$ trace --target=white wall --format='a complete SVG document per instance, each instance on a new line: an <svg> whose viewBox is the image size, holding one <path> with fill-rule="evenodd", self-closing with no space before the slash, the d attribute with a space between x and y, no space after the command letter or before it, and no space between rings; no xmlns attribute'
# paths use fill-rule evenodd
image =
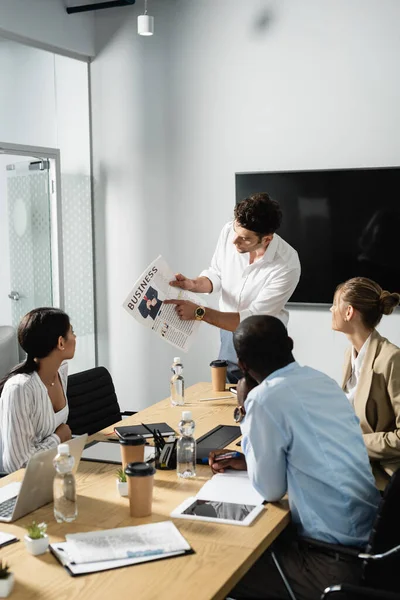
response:
<svg viewBox="0 0 400 600"><path fill-rule="evenodd" d="M153 39L142 38L136 34L136 17L140 8L134 10L124 13L118 10L103 11L97 18L97 57L91 66L94 181L94 197L97 321L97 331L99 343L99 363L109 368L112 374L120 403L124 409L136 409L153 403L169 393L169 367L176 352L139 325L122 309L122 303L130 291L135 279L160 252L170 261L171 237L177 233L172 227L173 207L171 203L166 164L168 114L166 104L166 93L169 64L164 52L168 33L160 28ZM166 18L162 3L158 3L159 12Z"/></svg>
<svg viewBox="0 0 400 600"><path fill-rule="evenodd" d="M200 1L174 0L152 3L156 30L154 38L143 40L136 36L134 22L116 16L96 18L98 56L93 64L94 144L97 183L96 202L100 211L99 241L106 234L97 258L103 267L99 284L102 290L99 317L104 349L102 356L111 369L121 401L137 408L167 395L168 365L174 353L129 319L120 306L133 280L153 257L162 252L173 268L193 277L209 263L220 228L231 215L235 201L234 172L398 165L400 152L400 82L398 76L400 4L395 0L312 0L277 2L261 0L204 0ZM297 359L322 370L339 380L346 338L331 331L328 309L292 308L289 328ZM216 354L218 346L217 331L205 324L199 341L184 359L187 383L209 379L208 363ZM385 318L379 330L400 345L400 314ZM163 228L157 224L151 240L146 226L165 215L167 202L169 219ZM150 135L143 138L143 128L150 123ZM158 363L148 358L154 352Z"/></svg>
<svg viewBox="0 0 400 600"><path fill-rule="evenodd" d="M0 264L0 325L11 325L11 301L8 297L8 293L11 291L9 287L10 277L9 244L8 218L7 201L7 186L6 167L11 161L9 157L0 154L0 257L1 255Z"/></svg>
<svg viewBox="0 0 400 600"><path fill-rule="evenodd" d="M68 15L65 8L66 4L64 0L0 0L0 34L11 37L19 41L53 50L75 54L84 57L94 56L94 13Z"/></svg>

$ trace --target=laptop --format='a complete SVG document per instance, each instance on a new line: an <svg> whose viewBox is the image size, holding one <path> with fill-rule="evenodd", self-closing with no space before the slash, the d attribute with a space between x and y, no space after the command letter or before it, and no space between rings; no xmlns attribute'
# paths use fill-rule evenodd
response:
<svg viewBox="0 0 400 600"><path fill-rule="evenodd" d="M57 447L51 449L38 452L31 457L26 466L24 477L22 482L14 482L0 488L0 522L12 522L46 504L53 501L53 482L55 474L55 469L53 464L53 460L57 453ZM78 467L85 444L88 436L85 434L68 441L70 452L76 461L73 470L74 474Z"/></svg>

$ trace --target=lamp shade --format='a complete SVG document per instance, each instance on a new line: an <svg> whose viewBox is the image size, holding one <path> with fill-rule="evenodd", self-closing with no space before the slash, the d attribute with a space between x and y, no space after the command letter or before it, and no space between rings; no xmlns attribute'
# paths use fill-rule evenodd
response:
<svg viewBox="0 0 400 600"><path fill-rule="evenodd" d="M154 17L146 14L142 15L138 15L138 33L139 35L148 36L153 35L154 31Z"/></svg>

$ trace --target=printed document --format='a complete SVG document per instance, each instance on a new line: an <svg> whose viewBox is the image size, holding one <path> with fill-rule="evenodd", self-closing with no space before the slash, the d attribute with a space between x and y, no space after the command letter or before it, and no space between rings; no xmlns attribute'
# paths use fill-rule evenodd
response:
<svg viewBox="0 0 400 600"><path fill-rule="evenodd" d="M174 304L163 305L164 299L178 299L189 300L199 305L199 295L170 286L169 282L175 279L175 276L161 255L151 263L135 283L132 290L123 304L124 309L144 326L151 329L157 335L172 345L184 351L188 350L201 323L195 320L187 321L180 320L176 313ZM202 296L201 305L205 304Z"/></svg>
<svg viewBox="0 0 400 600"><path fill-rule="evenodd" d="M224 473L217 473L209 480L204 484L196 496L198 499L211 501L224 502L248 505L258 505L264 503L264 498L253 488L247 473L247 471L239 471L229 470Z"/></svg>
<svg viewBox="0 0 400 600"><path fill-rule="evenodd" d="M66 535L67 545L66 550L70 560L76 564L118 560L162 556L166 554L190 551L190 546L171 520L151 524L84 533Z"/></svg>

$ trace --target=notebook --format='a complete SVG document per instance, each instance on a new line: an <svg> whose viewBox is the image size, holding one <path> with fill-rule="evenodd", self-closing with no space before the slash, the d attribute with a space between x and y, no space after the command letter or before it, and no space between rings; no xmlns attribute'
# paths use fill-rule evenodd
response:
<svg viewBox="0 0 400 600"><path fill-rule="evenodd" d="M144 426L140 425L133 425L129 426L120 426L113 428L118 437L125 439L135 435L140 435L146 438L152 437L152 435ZM145 425L152 431L155 430L159 430L162 436L166 436L175 435L175 430L165 423L149 423Z"/></svg>

